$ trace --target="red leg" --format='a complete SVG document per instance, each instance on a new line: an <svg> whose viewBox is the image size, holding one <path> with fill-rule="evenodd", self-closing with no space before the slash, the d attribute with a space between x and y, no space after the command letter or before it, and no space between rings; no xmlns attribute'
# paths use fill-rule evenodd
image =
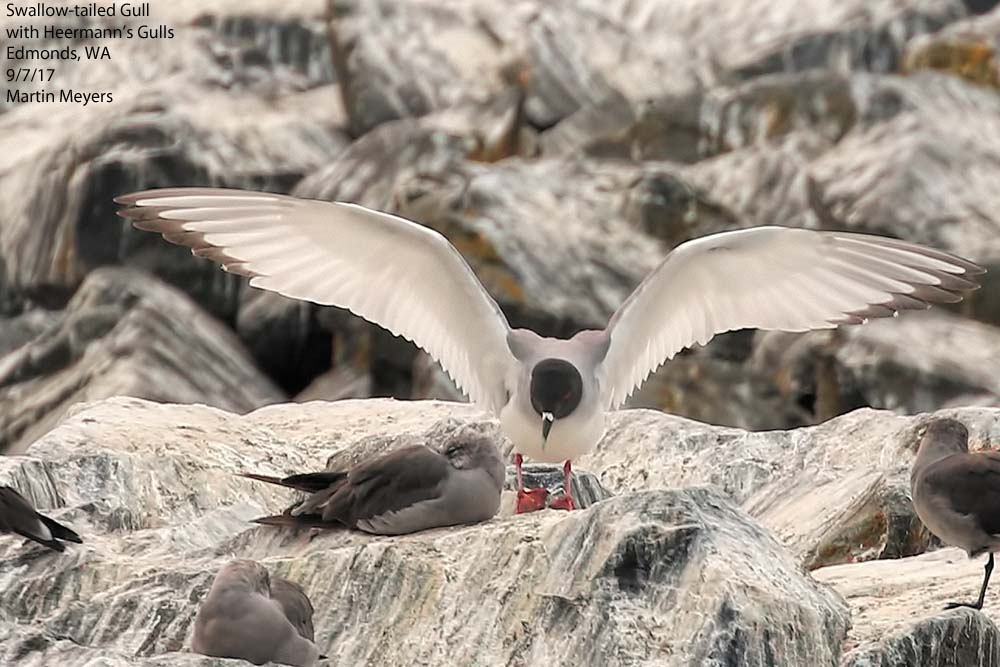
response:
<svg viewBox="0 0 1000 667"><path fill-rule="evenodd" d="M517 484L517 494L516 513L525 513L535 511L544 508L548 494L548 490L544 488L524 489L521 467L523 462L523 457L518 452L515 456L515 461Z"/></svg>
<svg viewBox="0 0 1000 667"><path fill-rule="evenodd" d="M571 475L571 463L568 459L564 465L564 495L554 500L550 504L550 508L559 509L571 510L575 509L575 504L572 496Z"/></svg>

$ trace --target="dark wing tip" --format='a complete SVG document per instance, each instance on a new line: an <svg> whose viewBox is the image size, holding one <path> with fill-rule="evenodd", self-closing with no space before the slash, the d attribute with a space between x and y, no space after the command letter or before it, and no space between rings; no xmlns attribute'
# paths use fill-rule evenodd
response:
<svg viewBox="0 0 1000 667"><path fill-rule="evenodd" d="M24 538L42 545L54 551L61 552L65 551L65 545L57 539L45 539L26 531L18 530L14 530L14 532Z"/></svg>
<svg viewBox="0 0 1000 667"><path fill-rule="evenodd" d="M52 535L54 540L60 540L72 542L79 544L83 543L82 538L72 529L45 515L37 514L39 520L48 528Z"/></svg>
<svg viewBox="0 0 1000 667"><path fill-rule="evenodd" d="M248 472L241 472L235 474L245 478L263 482L278 485L284 485L282 478L254 473Z"/></svg>
<svg viewBox="0 0 1000 667"><path fill-rule="evenodd" d="M66 547L63 543L57 540L44 541L38 540L40 543L53 550L61 553L65 552Z"/></svg>

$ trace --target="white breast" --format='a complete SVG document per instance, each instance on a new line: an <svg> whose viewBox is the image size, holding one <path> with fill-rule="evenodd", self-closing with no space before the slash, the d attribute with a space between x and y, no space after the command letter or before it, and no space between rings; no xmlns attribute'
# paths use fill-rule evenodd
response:
<svg viewBox="0 0 1000 667"><path fill-rule="evenodd" d="M503 432L513 443L516 451L536 462L557 463L575 459L592 450L603 435L605 428L604 411L599 409L586 409L584 404L568 417L556 420L553 424L546 441L542 437L542 418L531 409L525 410L520 408L517 401L513 400L501 411L500 420Z"/></svg>

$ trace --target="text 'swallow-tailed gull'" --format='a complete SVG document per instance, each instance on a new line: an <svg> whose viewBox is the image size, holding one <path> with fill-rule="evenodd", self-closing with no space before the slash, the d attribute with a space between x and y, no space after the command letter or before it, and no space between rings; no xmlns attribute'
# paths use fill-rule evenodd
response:
<svg viewBox="0 0 1000 667"><path fill-rule="evenodd" d="M497 416L515 448L518 468L524 455L543 462L564 462L568 478L571 461L592 449L605 432L604 412L620 407L658 366L693 343L706 344L716 333L747 328L798 332L893 315L901 309L925 308L931 302L959 302L960 292L978 287L973 277L983 272L976 264L949 253L893 239L852 233L768 226L714 234L679 244L613 314L606 329L581 331L568 340L541 337L527 329L511 329L503 313L455 248L439 233L405 219L348 203L318 201L252 191L182 188L153 190L117 197L121 214L138 228L161 233L168 241L192 247L194 254L216 261L229 271L250 277L250 285L311 302L342 307L412 341L435 358L473 402ZM544 490L518 490L518 512L544 506ZM573 508L569 494L551 506Z"/></svg>
<svg viewBox="0 0 1000 667"><path fill-rule="evenodd" d="M270 662L301 667L312 665L321 657L312 637L312 607L303 590L294 583L270 576L266 568L254 561L236 560L225 565L218 573L196 616L192 646L194 652L215 657L243 659L258 665Z"/></svg>
<svg viewBox="0 0 1000 667"><path fill-rule="evenodd" d="M309 493L308 497L288 509L284 514L256 519L259 523L300 527L345 527L382 535L398 535L439 527L482 522L492 518L498 512L505 475L505 468L498 450L491 440L483 436L455 437L439 452L425 445L406 446L361 463L347 471L329 471L293 475L283 478L247 473L245 477L292 488Z"/></svg>
<svg viewBox="0 0 1000 667"><path fill-rule="evenodd" d="M0 486L0 533L14 533L52 549L61 552L65 550L64 542L82 543L80 536L69 528L37 512L26 499L10 486Z"/></svg>
<svg viewBox="0 0 1000 667"><path fill-rule="evenodd" d="M911 474L911 493L916 514L932 533L946 543L966 550L970 558L989 552L979 598L973 603L950 602L946 608L965 607L981 609L994 563L994 552L1000 550L1000 452L990 450L974 452L968 452L968 431L962 423L952 419L936 419L929 424L921 440Z"/></svg>

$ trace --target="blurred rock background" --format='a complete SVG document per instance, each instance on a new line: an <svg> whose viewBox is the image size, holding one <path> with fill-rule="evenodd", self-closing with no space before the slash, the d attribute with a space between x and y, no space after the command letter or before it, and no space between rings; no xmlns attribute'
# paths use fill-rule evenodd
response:
<svg viewBox="0 0 1000 667"><path fill-rule="evenodd" d="M674 245L709 232L767 224L873 232L925 243L970 257L987 267L986 286L960 305L860 327L803 335L735 332L677 357L649 382L631 403L718 424L758 430L814 424L863 405L909 413L962 405L1000 406L1000 11L991 0L806 0L763 3L749 0L363 0L215 1L155 3L153 20L174 27L175 39L110 41L112 60L61 64L49 88L114 91L110 107L0 103L0 452L17 453L51 428L74 402L125 393L158 401L200 403L240 412L278 401L378 396L460 398L446 376L412 345L346 313L264 293L148 233L132 230L114 215L112 196L147 187L202 185L261 189L356 202L401 214L441 231L460 249L514 324L561 336L599 325ZM25 21L0 17L0 27Z"/></svg>

